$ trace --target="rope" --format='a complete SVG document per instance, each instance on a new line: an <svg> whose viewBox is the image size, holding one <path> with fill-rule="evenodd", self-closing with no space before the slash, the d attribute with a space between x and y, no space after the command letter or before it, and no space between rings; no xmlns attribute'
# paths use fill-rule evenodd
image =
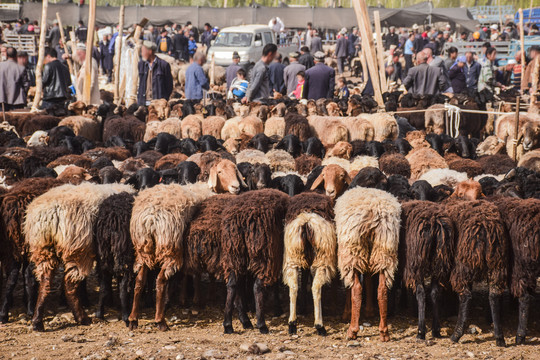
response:
<svg viewBox="0 0 540 360"><path fill-rule="evenodd" d="M461 110L459 107L445 103L443 108L447 111L448 119L448 123L449 121L447 128L450 136L455 137L459 133L460 117Z"/></svg>

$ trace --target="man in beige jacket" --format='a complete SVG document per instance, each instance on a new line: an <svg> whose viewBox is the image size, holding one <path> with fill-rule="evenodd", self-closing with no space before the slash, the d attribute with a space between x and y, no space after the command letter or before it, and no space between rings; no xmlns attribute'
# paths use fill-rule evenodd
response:
<svg viewBox="0 0 540 360"><path fill-rule="evenodd" d="M86 62L85 64L86 54L86 46L83 44L78 44L76 52L77 58L81 66L76 82L76 95L78 101L82 101L83 97L85 78L85 70ZM98 74L99 76L98 68L98 64L96 60L92 56L92 77L90 103L86 105L99 105L101 102L100 98L99 83Z"/></svg>

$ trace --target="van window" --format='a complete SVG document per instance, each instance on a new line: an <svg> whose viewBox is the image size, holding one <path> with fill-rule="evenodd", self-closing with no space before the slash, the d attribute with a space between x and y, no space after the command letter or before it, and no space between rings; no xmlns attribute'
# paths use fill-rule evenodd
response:
<svg viewBox="0 0 540 360"><path fill-rule="evenodd" d="M270 32L265 32L264 35L264 41L265 45L273 42L272 36Z"/></svg>
<svg viewBox="0 0 540 360"><path fill-rule="evenodd" d="M255 36L255 41L261 41L262 44L262 34L260 33L256 33Z"/></svg>

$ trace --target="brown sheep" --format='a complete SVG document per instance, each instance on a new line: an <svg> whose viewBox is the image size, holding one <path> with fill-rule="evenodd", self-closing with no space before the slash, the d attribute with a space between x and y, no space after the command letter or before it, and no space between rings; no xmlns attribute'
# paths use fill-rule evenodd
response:
<svg viewBox="0 0 540 360"><path fill-rule="evenodd" d="M208 181L208 185L215 193L224 193L239 194L242 185L246 189L247 186L243 179L243 177L232 161L224 159L220 159L219 161L215 161L210 169ZM202 174L202 167L201 172Z"/></svg>
<svg viewBox="0 0 540 360"><path fill-rule="evenodd" d="M226 119L221 116L210 116L202 120L202 135L209 135L213 136L217 139L221 139L221 131L225 123Z"/></svg>
<svg viewBox="0 0 540 360"><path fill-rule="evenodd" d="M334 145L326 154L326 157L331 157L333 156L345 159L350 159L353 148L353 146L348 142L344 141L340 141Z"/></svg>
<svg viewBox="0 0 540 360"><path fill-rule="evenodd" d="M308 121L304 116L298 114L290 113L285 116L285 129L284 131L285 135L291 134L297 136L302 142L307 140L311 135L310 125Z"/></svg>
<svg viewBox="0 0 540 360"><path fill-rule="evenodd" d="M325 166L320 175L316 178L311 187L312 191L316 190L322 183L325 190L326 195L335 200L338 197L346 190L347 186L351 183L351 179L349 175L343 168L338 165L331 164L326 166Z"/></svg>
<svg viewBox="0 0 540 360"><path fill-rule="evenodd" d="M154 169L157 171L169 169L174 169L177 165L186 160L187 160L187 156L181 153L172 153L174 154L169 154L162 157L155 162Z"/></svg>
<svg viewBox="0 0 540 360"><path fill-rule="evenodd" d="M441 156L434 150L431 148L421 147L419 148L414 148L406 157L411 167L411 180L417 180L426 172L431 169L441 169L448 168L447 164L443 157Z"/></svg>
<svg viewBox="0 0 540 360"><path fill-rule="evenodd" d="M498 175L505 174L516 166L516 164L508 155L504 154L497 154L493 155L482 156L476 160L482 167L485 174Z"/></svg>
<svg viewBox="0 0 540 360"><path fill-rule="evenodd" d="M88 169L91 167L93 161L89 158L85 156L81 155L66 155L58 158L48 164L47 167L55 169L57 166L66 165L73 165Z"/></svg>
<svg viewBox="0 0 540 360"><path fill-rule="evenodd" d="M407 178L411 178L411 167L408 161L404 155L397 153L384 153L379 159L379 166L380 170L388 176L393 175L401 175Z"/></svg>
<svg viewBox="0 0 540 360"><path fill-rule="evenodd" d="M308 155L304 154L294 159L296 160L295 161L295 171L299 173L301 175L307 175L316 167L321 165L321 159L318 157L312 155Z"/></svg>
<svg viewBox="0 0 540 360"><path fill-rule="evenodd" d="M202 115L188 115L182 120L181 125L181 130L182 138L190 138L197 141L202 134L202 122L203 118Z"/></svg>
<svg viewBox="0 0 540 360"><path fill-rule="evenodd" d="M123 161L132 156L129 151L129 150L124 148L118 147L110 147L108 148L99 147L92 149L85 152L82 155L87 157L94 161L98 158L104 156L108 158L112 161L112 160Z"/></svg>
<svg viewBox="0 0 540 360"><path fill-rule="evenodd" d="M466 173L469 178L473 178L484 173L482 166L478 162L474 160L459 157L458 155L450 153L450 154L445 155L444 159L448 165L449 169L457 171Z"/></svg>

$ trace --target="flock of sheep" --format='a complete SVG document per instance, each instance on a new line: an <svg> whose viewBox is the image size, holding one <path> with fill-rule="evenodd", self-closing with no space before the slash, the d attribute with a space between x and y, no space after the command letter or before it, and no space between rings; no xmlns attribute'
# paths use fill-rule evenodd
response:
<svg viewBox="0 0 540 360"><path fill-rule="evenodd" d="M452 340L457 342L463 334L471 305L473 282L487 282L496 345L505 346L501 323L501 296L507 288L519 301L519 322L515 343L525 342L529 307L540 272L540 177L536 155L522 154L519 166L503 151L511 138L478 140L464 130L457 139L444 135L444 125L436 114L426 114L424 126L417 120L397 118L389 113L369 113L376 107L372 99L355 96L346 104L329 101L302 103L282 99L243 106L213 99L208 105L179 100L157 100L147 107L111 105L110 94L103 93L104 104L95 109L78 102L69 105L69 117L8 113L0 135L2 180L0 200L0 260L7 279L0 306L0 321L7 322L19 271L24 276L26 306L35 330L43 330L44 307L50 294L55 269L63 267L65 296L78 324L91 323L81 304L79 288L95 267L99 277L99 300L96 317L104 317L106 300L111 294L113 277L117 279L122 317L129 329L137 328L142 296L151 271L155 269L155 320L160 330L167 330L165 311L169 281L178 271L194 278L196 302L200 297L198 279L205 273L227 284L223 326L226 333L233 333L232 314L235 308L244 328L253 328L247 313L251 297L244 290L251 283L256 312L256 326L262 334L269 332L264 319L265 289L275 296L280 281L289 287L289 333L297 333L297 299L308 276L311 280L315 325L319 335L326 335L322 313L322 287L340 276L349 293L345 312L351 316L347 338L357 338L363 286L369 294L373 289L363 276L378 275L378 301L381 341L389 341L387 310L391 287L412 288L418 303L418 338L425 339L426 290L429 285L433 309L433 336L440 337L440 303L442 288L451 288L459 297L459 313ZM524 150L533 149L538 141L536 107L532 105L519 128ZM399 100L387 94L388 104ZM423 129L435 124L431 132Z"/></svg>

